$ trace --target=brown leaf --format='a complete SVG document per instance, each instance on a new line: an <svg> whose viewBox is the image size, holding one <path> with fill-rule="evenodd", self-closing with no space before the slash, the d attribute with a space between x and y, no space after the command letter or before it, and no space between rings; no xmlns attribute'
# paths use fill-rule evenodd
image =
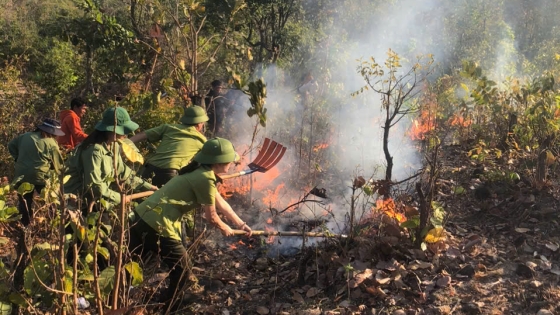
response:
<svg viewBox="0 0 560 315"><path fill-rule="evenodd" d="M404 207L405 215L408 219L409 218L420 215L419 214L419 212L417 208L416 207L408 206L408 205Z"/></svg>
<svg viewBox="0 0 560 315"><path fill-rule="evenodd" d="M353 184L354 188L361 188L366 182L366 180L361 176L357 176L359 177L355 178Z"/></svg>
<svg viewBox="0 0 560 315"><path fill-rule="evenodd" d="M351 288L355 288L365 280L368 279L372 279L373 274L373 270L369 269L363 270L365 271L354 276L354 278L352 282Z"/></svg>
<svg viewBox="0 0 560 315"><path fill-rule="evenodd" d="M311 298L315 296L320 292L318 288L314 287L311 288L307 291L306 296L309 298Z"/></svg>
<svg viewBox="0 0 560 315"><path fill-rule="evenodd" d="M263 306L258 306L256 310L258 314L265 315L270 313L268 312L270 312L268 308Z"/></svg>
<svg viewBox="0 0 560 315"><path fill-rule="evenodd" d="M302 304L305 302L303 298L300 293L296 292L294 292L292 299L299 303L303 303Z"/></svg>
<svg viewBox="0 0 560 315"><path fill-rule="evenodd" d="M381 285L386 284L391 281L391 277L381 270L378 270L375 277L376 282Z"/></svg>
<svg viewBox="0 0 560 315"><path fill-rule="evenodd" d="M421 261L416 260L414 261L408 265L408 268L412 270L423 269L431 268L434 265L430 264L432 263Z"/></svg>
<svg viewBox="0 0 560 315"><path fill-rule="evenodd" d="M436 285L439 287L447 287L451 282L451 277L449 276L443 276L436 281Z"/></svg>

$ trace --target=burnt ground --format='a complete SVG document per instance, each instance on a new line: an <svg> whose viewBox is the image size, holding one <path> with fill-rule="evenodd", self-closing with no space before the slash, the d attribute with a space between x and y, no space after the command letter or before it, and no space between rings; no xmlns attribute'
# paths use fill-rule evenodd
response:
<svg viewBox="0 0 560 315"><path fill-rule="evenodd" d="M441 158L442 167L436 200L444 206L448 214L445 241L424 251L413 247L405 230L388 232L367 229L352 241L333 238L295 252L277 251L277 242L286 242L287 237L276 238L271 246L264 237L239 237L225 238L213 230L194 255L195 272L205 289L193 302L184 304L178 314L434 314L560 314L560 290L557 286L560 279L560 231L558 224L559 185L552 178L545 188L534 189L530 177L520 173L521 180L512 181L496 179L496 171L503 167L522 169L505 161L487 166L473 163L461 147L446 147ZM134 303L158 295L158 285L165 276L161 269L145 270L145 285L131 293ZM126 314L155 314L158 308L148 301L148 306L134 308ZM250 222L250 213L242 213L242 217ZM95 310L87 309L83 314L95 314ZM4 251L8 245L4 244L0 250ZM377 222L365 222L373 225Z"/></svg>
<svg viewBox="0 0 560 315"><path fill-rule="evenodd" d="M493 162L490 167L473 163L461 147L446 147L441 158L443 164L437 199L447 211L446 239L442 247L432 246L424 252L413 247L405 232L364 234L351 242L344 239L330 239L293 256L271 258L263 239L250 242L243 238L223 239L216 231L197 255L198 274L206 289L198 301L184 307L184 314L517 314L560 314L560 290L557 286L560 279L560 230L558 226L558 186L551 181L543 189L534 189L529 176L525 178L521 165L514 168L519 172L521 180L495 179L502 167ZM513 166L504 160L504 168ZM246 245L236 244L241 239Z"/></svg>

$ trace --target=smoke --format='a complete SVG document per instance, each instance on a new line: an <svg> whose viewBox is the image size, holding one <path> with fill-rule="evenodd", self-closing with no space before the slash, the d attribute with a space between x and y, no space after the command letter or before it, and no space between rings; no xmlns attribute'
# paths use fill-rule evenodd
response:
<svg viewBox="0 0 560 315"><path fill-rule="evenodd" d="M278 167L282 174L268 184L272 189L282 183L288 183L283 200L298 199L314 186L326 187L331 199L317 199L324 203L305 203L299 209L298 215L303 218L322 216L328 219L327 227L337 233L344 232L342 223L348 220L350 189L353 177L361 175L367 178L380 179L384 177L385 161L382 143L384 112L381 108L381 95L370 90L354 97L350 96L366 84L356 70L360 60L374 57L378 64L384 64L387 52L390 48L401 56L404 71L408 70L418 55L432 55L441 72L450 70L451 65L456 65L465 53L456 51L454 47L467 37L462 35L459 22L472 20L470 2L461 3L465 10L457 9L452 5L444 5L438 0L410 0L381 2L359 1L340 1L340 8L332 8L331 24L322 29L328 34L318 43L310 62L294 73L287 73L277 66L269 66L261 74L268 86L267 109L267 126L256 135L257 143L267 136L284 144L289 149ZM398 181L408 177L421 167L421 157L408 133L412 117L403 119L390 130L389 150L394 159L393 180ZM516 51L515 33L507 23L497 25L496 48L488 51L494 53L492 73L501 78L514 72L518 57ZM245 111L251 106L245 97L235 117L235 123L239 128L230 137L236 145L252 143L256 119L247 117ZM255 208L270 208L270 205L259 204L260 195L256 191L254 197ZM262 227L268 214L261 211L258 228ZM256 174L253 178L258 182L262 175ZM310 85L306 74L310 74L313 78ZM326 148L316 149L321 144L329 144ZM305 5L313 5L314 1L308 1Z"/></svg>

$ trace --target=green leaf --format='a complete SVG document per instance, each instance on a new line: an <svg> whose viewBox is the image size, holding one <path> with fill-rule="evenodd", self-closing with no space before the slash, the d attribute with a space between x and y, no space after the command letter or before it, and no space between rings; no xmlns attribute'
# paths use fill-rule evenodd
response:
<svg viewBox="0 0 560 315"><path fill-rule="evenodd" d="M18 188L17 191L19 195L23 195L32 192L34 189L34 185L27 182L23 182Z"/></svg>
<svg viewBox="0 0 560 315"><path fill-rule="evenodd" d="M140 285L143 281L143 273L142 269L138 263L136 262L131 262L125 265L125 269L129 272L132 277L132 286L136 286Z"/></svg>
<svg viewBox="0 0 560 315"><path fill-rule="evenodd" d="M52 278L52 271L49 264L45 261L43 257L37 258L34 257L32 260L32 264L30 264L25 268L24 273L24 288L25 292L31 296L33 296L39 292L46 292L46 289L42 286L40 282L45 283L50 283L50 279Z"/></svg>
<svg viewBox="0 0 560 315"><path fill-rule="evenodd" d="M403 228L413 229L417 228L420 224L420 217L418 216L413 216L406 221L400 224L402 225L399 225Z"/></svg>
<svg viewBox="0 0 560 315"><path fill-rule="evenodd" d="M12 311L12 305L10 302L6 301L4 301L0 300L0 315L11 315Z"/></svg>
<svg viewBox="0 0 560 315"><path fill-rule="evenodd" d="M362 188L362 189L367 196L371 196L373 193L374 192L371 185L364 185Z"/></svg>
<svg viewBox="0 0 560 315"><path fill-rule="evenodd" d="M461 186L455 186L453 190L455 195L461 195L465 193L466 192L465 188L464 188Z"/></svg>
<svg viewBox="0 0 560 315"><path fill-rule="evenodd" d="M68 293L72 293L73 291L73 272L70 270L66 270L65 273L63 281L64 285L64 291Z"/></svg>
<svg viewBox="0 0 560 315"><path fill-rule="evenodd" d="M431 224L435 227L442 227L445 216L445 211L441 205L438 202L434 201L432 203L433 212L432 215L430 219Z"/></svg>
<svg viewBox="0 0 560 315"><path fill-rule="evenodd" d="M104 247L98 246L97 252L103 256L104 258L108 260L110 258L110 254L108 249Z"/></svg>
<svg viewBox="0 0 560 315"><path fill-rule="evenodd" d="M112 290L114 285L115 267L114 266L110 266L102 271L98 278L98 282L101 289L105 295L109 294Z"/></svg>
<svg viewBox="0 0 560 315"><path fill-rule="evenodd" d="M29 304L27 302L19 293L15 292L12 292L9 296L9 300L10 302L20 306L25 307Z"/></svg>

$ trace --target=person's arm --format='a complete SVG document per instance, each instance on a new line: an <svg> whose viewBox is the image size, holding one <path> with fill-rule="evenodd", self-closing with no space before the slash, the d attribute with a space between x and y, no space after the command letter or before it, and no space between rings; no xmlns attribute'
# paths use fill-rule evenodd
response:
<svg viewBox="0 0 560 315"><path fill-rule="evenodd" d="M133 143L136 143L147 140L148 138L145 132L141 132L129 138Z"/></svg>
<svg viewBox="0 0 560 315"><path fill-rule="evenodd" d="M69 120L69 129L71 133L72 138L75 139L75 143L79 143L86 139L88 135L82 131L79 117L73 115L71 120Z"/></svg>
<svg viewBox="0 0 560 315"><path fill-rule="evenodd" d="M227 201L217 192L215 199L216 205L217 210L225 216L235 226L239 229L243 230L247 232L247 236L251 236L252 231L250 227L241 219L239 217L234 211Z"/></svg>
<svg viewBox="0 0 560 315"><path fill-rule="evenodd" d="M216 226L217 228L221 230L221 233L225 236L232 236L233 234L233 230L224 222L221 219L217 214L215 205L203 205L202 207L205 214L205 218L212 224Z"/></svg>

